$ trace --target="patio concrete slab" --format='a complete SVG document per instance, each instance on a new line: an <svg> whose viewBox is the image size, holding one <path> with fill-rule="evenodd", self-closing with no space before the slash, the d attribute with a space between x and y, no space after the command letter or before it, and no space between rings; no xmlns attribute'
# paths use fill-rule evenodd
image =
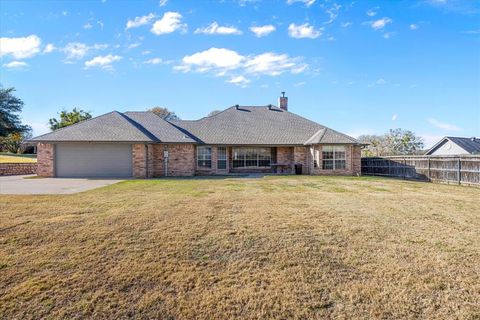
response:
<svg viewBox="0 0 480 320"><path fill-rule="evenodd" d="M94 179L72 178L37 178L33 176L17 175L19 176L4 176L0 177L0 194L4 194L17 195L21 194L25 195L44 194L72 194L90 190L114 184L123 181L119 179Z"/></svg>

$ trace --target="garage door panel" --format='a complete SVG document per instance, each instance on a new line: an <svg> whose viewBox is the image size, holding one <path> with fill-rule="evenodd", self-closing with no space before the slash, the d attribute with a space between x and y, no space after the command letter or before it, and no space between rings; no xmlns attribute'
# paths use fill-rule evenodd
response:
<svg viewBox="0 0 480 320"><path fill-rule="evenodd" d="M55 151L55 158L56 175L59 177L132 177L132 146L127 144L98 144L92 143L90 144L57 144Z"/></svg>

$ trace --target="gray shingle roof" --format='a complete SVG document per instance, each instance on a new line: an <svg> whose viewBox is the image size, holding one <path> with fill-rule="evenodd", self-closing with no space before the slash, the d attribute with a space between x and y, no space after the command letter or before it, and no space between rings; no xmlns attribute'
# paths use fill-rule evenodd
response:
<svg viewBox="0 0 480 320"><path fill-rule="evenodd" d="M240 107L232 107L212 116L192 121L179 120L171 122L187 130L204 144L227 144L250 145L302 145L308 143L315 135L316 139L310 143L357 143L359 143L354 139L290 112L287 112L275 107L238 106Z"/></svg>
<svg viewBox="0 0 480 320"><path fill-rule="evenodd" d="M77 123L73 125L56 130L56 131L39 136L32 139L33 142L50 141L101 141L110 142L114 141L129 142L143 142L152 141L151 135L147 132L135 126L135 124L123 114L115 111Z"/></svg>
<svg viewBox="0 0 480 320"><path fill-rule="evenodd" d="M173 124L166 121L158 116L152 112L125 112L124 114L133 121L150 133L159 142L171 142L194 143L196 142L195 138L193 137L187 132L177 127Z"/></svg>
<svg viewBox="0 0 480 320"><path fill-rule="evenodd" d="M33 142L46 141L101 141L185 143L240 145L298 145L324 143L359 144L355 139L297 115L274 107L264 107L243 106L229 108L215 115L197 120L185 120L167 121L150 112L130 112L120 113L115 111L32 139Z"/></svg>

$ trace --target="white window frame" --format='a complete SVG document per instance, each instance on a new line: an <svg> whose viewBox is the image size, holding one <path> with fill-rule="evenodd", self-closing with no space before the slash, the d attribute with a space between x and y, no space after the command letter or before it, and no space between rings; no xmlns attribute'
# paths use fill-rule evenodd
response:
<svg viewBox="0 0 480 320"><path fill-rule="evenodd" d="M347 150L346 146L342 145L326 145L322 146L322 170L346 170L347 168L347 163L346 158ZM325 152L331 152L332 154L332 158L326 159L325 160L324 153ZM340 168L337 168L337 161L343 161L344 165ZM330 167L326 168L326 162L331 162L331 169ZM343 153L343 157L339 157L339 156L342 152Z"/></svg>
<svg viewBox="0 0 480 320"><path fill-rule="evenodd" d="M271 152L271 148L251 147L234 147L232 151L232 168L237 169L267 169L271 168L272 160ZM259 166L260 161L268 161L269 166ZM242 160L237 158L241 150L243 155L245 155ZM243 161L244 165L242 166L237 166L234 164L239 162L237 161ZM247 162L252 162L256 162L256 165L252 166L252 165L247 166ZM251 154L255 154L255 158L248 158L249 153ZM261 150L262 152L258 152Z"/></svg>
<svg viewBox="0 0 480 320"><path fill-rule="evenodd" d="M228 170L228 150L226 146L220 146L218 147L217 148L217 169L220 170ZM220 162L224 162L225 164L225 168L220 168L220 165L219 167ZM220 149L224 149L226 153L222 153L221 154Z"/></svg>
<svg viewBox="0 0 480 320"><path fill-rule="evenodd" d="M212 150L211 146L198 146L197 149L197 168L202 169L210 169L212 166ZM204 166L200 165L201 160L202 161L210 161L210 166ZM208 150L210 152L203 152L204 150Z"/></svg>

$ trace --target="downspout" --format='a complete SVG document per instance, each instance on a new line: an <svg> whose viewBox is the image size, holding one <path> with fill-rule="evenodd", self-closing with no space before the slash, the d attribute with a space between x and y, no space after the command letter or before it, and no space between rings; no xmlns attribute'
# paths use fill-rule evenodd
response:
<svg viewBox="0 0 480 320"><path fill-rule="evenodd" d="M164 147L164 176L167 177L168 175L168 162L169 156L168 147L166 144Z"/></svg>

